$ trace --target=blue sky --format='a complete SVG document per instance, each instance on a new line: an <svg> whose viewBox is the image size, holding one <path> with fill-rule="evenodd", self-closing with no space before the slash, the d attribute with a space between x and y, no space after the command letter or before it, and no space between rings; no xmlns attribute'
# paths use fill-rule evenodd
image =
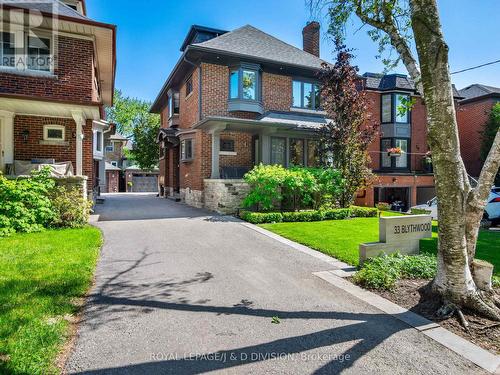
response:
<svg viewBox="0 0 500 375"><path fill-rule="evenodd" d="M118 66L116 84L126 95L153 101L180 55L179 49L191 25L196 24L228 30L250 24L295 46L302 47L302 28L311 17L304 0L254 0L250 1L228 0L191 0L187 1L163 0L87 0L88 15L95 20L118 25L117 46ZM450 66L453 71L500 59L500 43L498 37L498 16L500 12L500 0L439 0L439 4L445 36L450 47ZM356 49L355 63L362 73L366 71L381 72L383 67L380 61L375 59L377 52L376 45L367 37L365 28L354 34L357 25L351 28L347 42L348 46ZM454 83L461 88L473 83L481 83L500 87L500 63L453 76ZM332 45L323 34L321 44L321 58L332 61ZM323 26L322 31L326 30L326 20L320 20ZM406 73L403 67L396 72Z"/></svg>

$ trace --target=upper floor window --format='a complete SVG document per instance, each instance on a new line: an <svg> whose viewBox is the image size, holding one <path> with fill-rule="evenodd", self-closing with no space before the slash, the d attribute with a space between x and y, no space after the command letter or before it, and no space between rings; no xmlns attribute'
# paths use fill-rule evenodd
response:
<svg viewBox="0 0 500 375"><path fill-rule="evenodd" d="M32 33L24 33L24 42L21 37L17 38L15 33L3 32L0 35L0 42L1 46L0 50L1 66L8 67L14 67L19 70L30 70L48 72L52 71L54 62L53 55L53 39L49 36L45 36Z"/></svg>
<svg viewBox="0 0 500 375"><path fill-rule="evenodd" d="M320 88L319 84L304 81L294 80L292 86L292 98L293 96L292 106L296 108L301 108L315 110L320 110Z"/></svg>
<svg viewBox="0 0 500 375"><path fill-rule="evenodd" d="M15 67L15 33L3 32L0 34L1 38L1 52L0 50L1 65L4 66Z"/></svg>
<svg viewBox="0 0 500 375"><path fill-rule="evenodd" d="M403 138L382 138L381 141L381 165L382 169L409 169L409 157L408 153L409 149L409 139ZM393 150L391 149L396 149L400 152L392 155L391 155L389 150Z"/></svg>
<svg viewBox="0 0 500 375"><path fill-rule="evenodd" d="M106 145L105 150L107 152L114 152L114 144L112 143L108 145Z"/></svg>
<svg viewBox="0 0 500 375"><path fill-rule="evenodd" d="M172 117L172 115L179 114L179 94L180 93L176 92L169 95L168 99L169 117Z"/></svg>
<svg viewBox="0 0 500 375"><path fill-rule="evenodd" d="M409 123L410 119L409 114L409 109L407 108L407 104L410 100L410 96L406 94L396 93L391 93L389 94L383 94L381 98L381 122L384 123Z"/></svg>
<svg viewBox="0 0 500 375"><path fill-rule="evenodd" d="M259 91L260 85L260 80L259 67L255 66L255 67L245 64L237 68L233 68L230 73L229 99L237 99L252 100L256 101L260 100L260 95Z"/></svg>
<svg viewBox="0 0 500 375"><path fill-rule="evenodd" d="M193 85L192 76L190 76L186 81L186 97L190 95L193 90Z"/></svg>
<svg viewBox="0 0 500 375"><path fill-rule="evenodd" d="M101 152L102 152L103 140L103 133L100 131L96 131L95 134L95 147L96 151Z"/></svg>
<svg viewBox="0 0 500 375"><path fill-rule="evenodd" d="M65 139L65 127L60 125L45 125L44 128L44 132L43 139L47 141L64 141Z"/></svg>

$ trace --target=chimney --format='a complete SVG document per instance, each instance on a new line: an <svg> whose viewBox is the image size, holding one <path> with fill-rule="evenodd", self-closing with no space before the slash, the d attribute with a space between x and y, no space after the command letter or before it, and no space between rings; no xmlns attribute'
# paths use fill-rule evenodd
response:
<svg viewBox="0 0 500 375"><path fill-rule="evenodd" d="M316 56L319 57L320 53L320 24L316 21L311 21L313 22L308 22L306 26L304 27L302 32L303 36L303 50Z"/></svg>

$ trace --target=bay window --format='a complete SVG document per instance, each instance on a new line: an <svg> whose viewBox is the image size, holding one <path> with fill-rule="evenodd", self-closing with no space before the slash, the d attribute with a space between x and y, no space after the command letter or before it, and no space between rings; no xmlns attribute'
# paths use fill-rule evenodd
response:
<svg viewBox="0 0 500 375"><path fill-rule="evenodd" d="M407 110L407 105L410 100L410 95L406 94L398 93L390 93L381 95L381 120L382 124L393 123L406 124L410 124L410 112L408 108Z"/></svg>
<svg viewBox="0 0 500 375"><path fill-rule="evenodd" d="M173 93L171 93L168 98L169 117L179 114L179 93L177 92Z"/></svg>
<svg viewBox="0 0 500 375"><path fill-rule="evenodd" d="M408 170L410 169L409 146L409 139L403 138L382 138L381 141L381 169L387 169ZM394 148L398 148L401 150L401 154L398 156L391 156L388 150L392 149Z"/></svg>
<svg viewBox="0 0 500 375"><path fill-rule="evenodd" d="M292 105L294 108L298 108L316 110L320 110L320 88L319 84L304 81L294 80L292 83Z"/></svg>
<svg viewBox="0 0 500 375"><path fill-rule="evenodd" d="M255 64L241 63L240 65L232 68L229 73L229 84L228 111L242 111L263 113L263 107L261 103L261 83L260 66Z"/></svg>

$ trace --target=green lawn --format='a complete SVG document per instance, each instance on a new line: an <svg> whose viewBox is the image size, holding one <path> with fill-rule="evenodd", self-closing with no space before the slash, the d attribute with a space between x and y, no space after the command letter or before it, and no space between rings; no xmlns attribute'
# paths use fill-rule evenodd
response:
<svg viewBox="0 0 500 375"><path fill-rule="evenodd" d="M54 361L67 337L69 325L64 317L75 313L79 310L74 303L76 297L83 297L90 286L102 239L100 231L92 226L81 229L52 230L30 234L17 234L9 238L0 239L0 373L27 374L58 373Z"/></svg>
<svg viewBox="0 0 500 375"><path fill-rule="evenodd" d="M317 222L262 224L261 227L287 238L300 243L355 266L359 265L359 243L378 241L378 218L355 218L347 220L321 221ZM485 260L495 265L495 274L500 276L500 233L482 230L479 236L477 251L477 258ZM437 226L433 226L433 238L422 240L421 245L422 251L436 253L437 249ZM386 215L393 215L390 213L382 213Z"/></svg>

